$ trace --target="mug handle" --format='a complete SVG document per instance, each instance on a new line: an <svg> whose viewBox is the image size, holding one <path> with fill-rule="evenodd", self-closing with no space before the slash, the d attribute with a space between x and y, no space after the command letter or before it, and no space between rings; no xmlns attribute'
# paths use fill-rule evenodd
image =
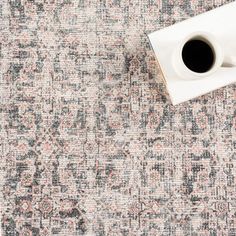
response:
<svg viewBox="0 0 236 236"><path fill-rule="evenodd" d="M236 65L236 56L225 56L224 60L222 64L222 67L235 67Z"/></svg>

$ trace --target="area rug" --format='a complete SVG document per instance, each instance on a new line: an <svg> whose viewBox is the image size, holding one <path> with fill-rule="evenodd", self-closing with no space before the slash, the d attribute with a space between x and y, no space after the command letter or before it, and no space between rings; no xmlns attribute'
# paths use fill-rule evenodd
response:
<svg viewBox="0 0 236 236"><path fill-rule="evenodd" d="M0 132L1 146L0 182L1 186L1 236L45 236L49 235L128 236L159 236L236 235L236 140L236 98L235 85L228 86L180 105L173 106L170 101L152 50L148 41L147 34L227 3L231 1L207 0L178 0L47 0L3 0L0 4L0 36L1 80L0 84L1 112Z"/></svg>

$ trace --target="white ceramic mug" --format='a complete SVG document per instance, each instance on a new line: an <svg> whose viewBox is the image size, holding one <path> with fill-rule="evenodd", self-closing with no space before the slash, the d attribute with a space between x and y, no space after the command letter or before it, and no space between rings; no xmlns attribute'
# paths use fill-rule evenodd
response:
<svg viewBox="0 0 236 236"><path fill-rule="evenodd" d="M189 80L190 79L198 79L205 78L209 76L215 72L221 67L232 67L236 66L236 58L235 56L231 56L225 55L225 53L222 47L214 36L207 32L198 31L193 33L189 35L182 41L181 42L174 52L173 55L172 61L175 69L178 74L181 78ZM190 41L191 40L199 40L204 42L208 44L211 48L214 55L214 61L210 69L207 71L203 73L194 72L186 66L183 60L182 54L183 48L186 43Z"/></svg>

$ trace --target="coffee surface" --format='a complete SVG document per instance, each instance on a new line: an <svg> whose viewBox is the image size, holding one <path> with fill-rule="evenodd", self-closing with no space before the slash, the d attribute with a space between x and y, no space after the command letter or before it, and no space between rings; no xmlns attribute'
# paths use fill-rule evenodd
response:
<svg viewBox="0 0 236 236"><path fill-rule="evenodd" d="M214 63L215 58L214 57L214 53L210 45L209 45L205 42L201 40L194 39L187 42L184 46L182 52L182 57L185 65L191 70L198 73L204 73L210 70L212 67Z"/></svg>

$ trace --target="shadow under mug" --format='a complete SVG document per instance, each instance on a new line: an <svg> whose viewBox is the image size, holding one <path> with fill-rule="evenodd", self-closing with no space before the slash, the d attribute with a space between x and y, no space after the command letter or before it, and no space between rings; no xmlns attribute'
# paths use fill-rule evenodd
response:
<svg viewBox="0 0 236 236"><path fill-rule="evenodd" d="M211 75L217 71L221 67L232 67L236 66L236 56L227 56L224 51L222 47L218 42L214 36L207 32L198 31L191 34L186 37L179 45L174 52L172 60L175 69L178 74L181 78L189 80L190 79L199 79L204 78ZM187 60L195 59L196 55L199 57L194 63L206 63L206 60L201 60L201 57L213 57L208 60L212 60L210 67L206 71L202 72L197 72L187 65L189 64ZM184 50L189 50L188 54L189 54L187 58L184 58ZM193 41L196 45L192 45L193 54L191 51L191 45Z"/></svg>

